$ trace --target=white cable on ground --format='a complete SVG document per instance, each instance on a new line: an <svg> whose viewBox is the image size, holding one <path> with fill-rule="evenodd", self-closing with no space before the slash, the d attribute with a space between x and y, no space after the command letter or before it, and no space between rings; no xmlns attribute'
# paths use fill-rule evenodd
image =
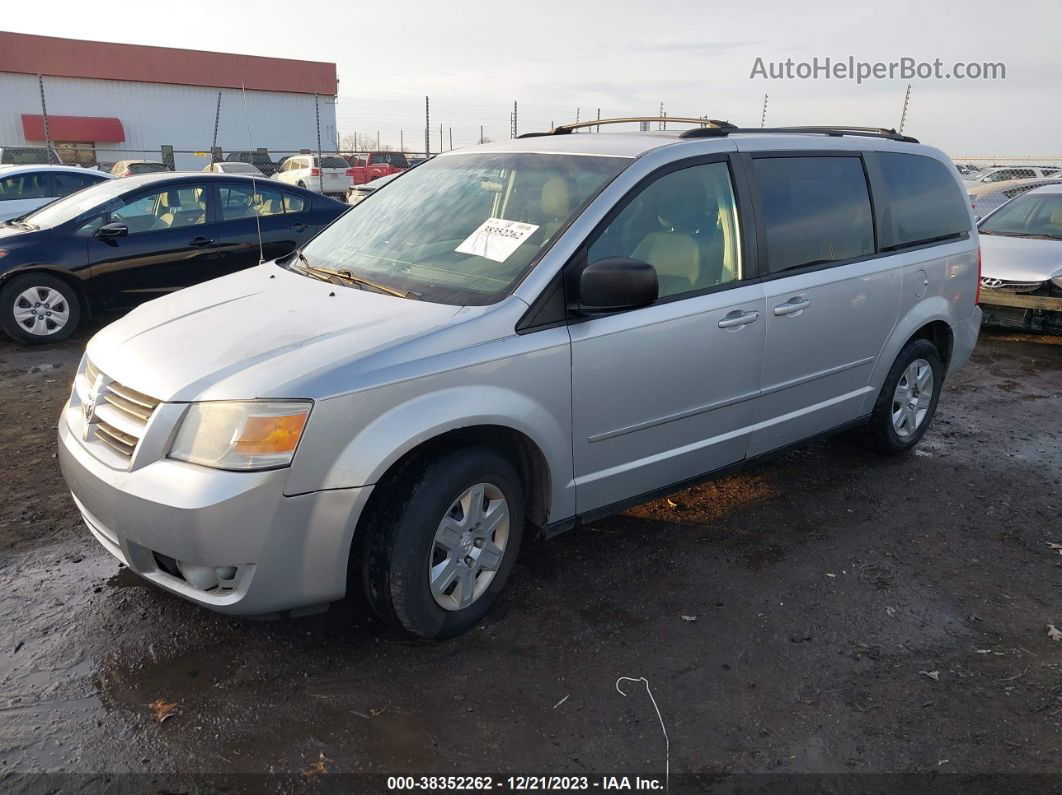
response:
<svg viewBox="0 0 1062 795"><path fill-rule="evenodd" d="M665 741L665 791L669 791L670 744L665 725L659 708L651 690L648 680L644 677L633 678L625 676L621 676L615 682L616 691L626 698L627 694L620 687L621 681L640 682L644 683L648 694L658 718Z"/></svg>

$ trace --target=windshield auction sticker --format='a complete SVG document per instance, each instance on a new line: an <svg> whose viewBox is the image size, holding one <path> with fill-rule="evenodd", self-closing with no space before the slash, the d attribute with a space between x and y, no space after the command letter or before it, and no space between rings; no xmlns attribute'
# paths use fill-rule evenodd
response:
<svg viewBox="0 0 1062 795"><path fill-rule="evenodd" d="M503 262L528 238L538 229L538 225L492 217L488 219L455 249L456 252L479 256L498 262Z"/></svg>

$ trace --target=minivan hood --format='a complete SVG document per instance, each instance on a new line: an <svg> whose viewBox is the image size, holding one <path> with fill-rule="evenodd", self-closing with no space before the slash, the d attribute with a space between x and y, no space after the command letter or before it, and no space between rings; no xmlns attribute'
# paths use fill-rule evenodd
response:
<svg viewBox="0 0 1062 795"><path fill-rule="evenodd" d="M996 234L980 234L979 239L982 256L982 277L996 278L1008 281L1026 282L1045 281L1062 272L1062 240L1054 240L1013 237Z"/></svg>
<svg viewBox="0 0 1062 795"><path fill-rule="evenodd" d="M296 392L300 381L324 369L361 359L447 323L461 311L460 307L422 302L319 281L269 263L191 287L145 304L100 331L89 343L87 352L91 362L110 378L163 401L273 397L320 397Z"/></svg>

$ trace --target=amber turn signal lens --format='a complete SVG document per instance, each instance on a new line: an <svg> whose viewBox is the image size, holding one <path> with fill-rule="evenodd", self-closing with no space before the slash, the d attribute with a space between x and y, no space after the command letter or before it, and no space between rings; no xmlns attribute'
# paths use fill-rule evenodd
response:
<svg viewBox="0 0 1062 795"><path fill-rule="evenodd" d="M307 413L285 416L249 416L238 438L233 444L233 452L248 455L261 455L293 452L297 445L307 420Z"/></svg>

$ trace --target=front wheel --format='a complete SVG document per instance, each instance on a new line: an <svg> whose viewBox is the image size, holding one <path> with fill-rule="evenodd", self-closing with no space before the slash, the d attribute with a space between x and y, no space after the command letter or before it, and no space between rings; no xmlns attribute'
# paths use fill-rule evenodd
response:
<svg viewBox="0 0 1062 795"><path fill-rule="evenodd" d="M410 466L384 487L379 500L367 523L363 575L368 601L382 619L424 639L439 639L455 635L473 626L484 616L506 584L521 544L524 515L524 492L519 476L510 461L486 448L464 448Z"/></svg>
<svg viewBox="0 0 1062 795"><path fill-rule="evenodd" d="M0 324L5 332L19 343L33 344L59 342L69 338L77 328L80 318L80 303L74 288L58 277L43 272L21 274L11 278L0 292Z"/></svg>
<svg viewBox="0 0 1062 795"><path fill-rule="evenodd" d="M864 437L871 447L880 453L892 455L906 452L915 446L925 434L934 415L943 382L943 367L936 347L925 338L911 341L902 349L888 375L877 400L869 423L864 430Z"/></svg>

